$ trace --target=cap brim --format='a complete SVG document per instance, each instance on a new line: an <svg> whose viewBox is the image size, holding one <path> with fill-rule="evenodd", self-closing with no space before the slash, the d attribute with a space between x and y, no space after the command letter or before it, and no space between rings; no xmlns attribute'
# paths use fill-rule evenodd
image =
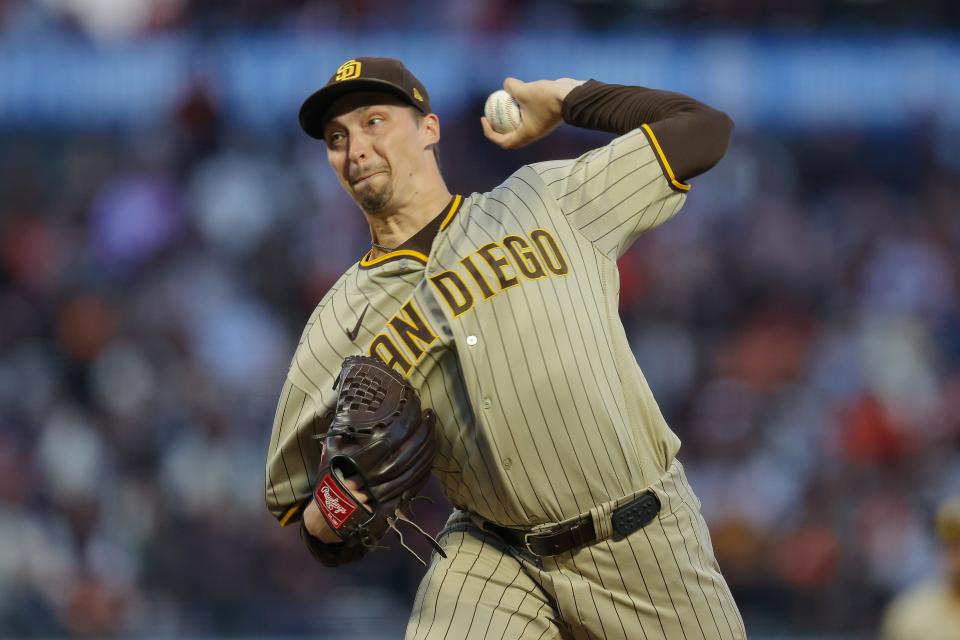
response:
<svg viewBox="0 0 960 640"><path fill-rule="evenodd" d="M309 136L318 139L323 139L323 116L332 104L342 96L353 92L366 90L371 91L380 91L393 94L405 102L423 111L421 106L413 102L407 94L398 86L383 80L362 78L325 86L308 97L301 107L299 114L299 121L302 128Z"/></svg>

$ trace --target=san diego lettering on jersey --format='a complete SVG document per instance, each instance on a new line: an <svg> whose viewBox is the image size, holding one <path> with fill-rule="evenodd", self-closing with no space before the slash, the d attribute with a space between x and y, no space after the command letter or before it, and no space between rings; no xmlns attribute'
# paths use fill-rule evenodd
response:
<svg viewBox="0 0 960 640"><path fill-rule="evenodd" d="M546 229L537 228L526 235L512 234L484 245L461 259L457 268L443 271L428 278L455 318L469 311L478 303L486 301L499 293L525 282L569 274L569 263L558 242ZM406 375L423 356L427 348L439 338L411 299L387 322L387 329L374 337L368 350L369 355L377 357Z"/></svg>
<svg viewBox="0 0 960 640"><path fill-rule="evenodd" d="M529 233L528 238L515 234L508 235L496 242L487 243L460 260L460 268L443 271L428 279L456 317L472 309L477 301L486 301L498 293L521 283L520 274L527 280L535 280L546 277L566 275L569 271L568 262L555 238L545 229L535 229ZM488 279L477 266L478 262L486 266L494 278Z"/></svg>

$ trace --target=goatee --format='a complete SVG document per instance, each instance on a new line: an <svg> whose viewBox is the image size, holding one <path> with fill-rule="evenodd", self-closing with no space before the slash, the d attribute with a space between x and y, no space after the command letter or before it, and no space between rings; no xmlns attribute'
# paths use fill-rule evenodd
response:
<svg viewBox="0 0 960 640"><path fill-rule="evenodd" d="M359 193L357 199L359 204L364 211L369 214L375 214L385 209L389 204L392 198L392 186L388 183L378 190L370 189L365 189Z"/></svg>

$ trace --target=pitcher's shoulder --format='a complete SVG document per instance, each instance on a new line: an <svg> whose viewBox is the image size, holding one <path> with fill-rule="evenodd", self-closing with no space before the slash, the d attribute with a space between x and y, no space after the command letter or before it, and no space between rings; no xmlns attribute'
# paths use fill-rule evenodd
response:
<svg viewBox="0 0 960 640"><path fill-rule="evenodd" d="M548 208L551 198L549 192L539 172L539 163L523 165L511 174L499 184L486 192L472 194L464 201L464 209L470 209L467 217L505 214L514 219L523 218L537 219Z"/></svg>

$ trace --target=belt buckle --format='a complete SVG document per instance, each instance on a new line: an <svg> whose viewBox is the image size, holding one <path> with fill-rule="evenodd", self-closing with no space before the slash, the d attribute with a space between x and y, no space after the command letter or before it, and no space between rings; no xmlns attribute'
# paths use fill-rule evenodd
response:
<svg viewBox="0 0 960 640"><path fill-rule="evenodd" d="M542 555L536 552L531 548L529 538L532 536L539 536L543 534L539 532L526 531L523 536L523 544L526 551L534 557L538 558L551 557L548 555Z"/></svg>

